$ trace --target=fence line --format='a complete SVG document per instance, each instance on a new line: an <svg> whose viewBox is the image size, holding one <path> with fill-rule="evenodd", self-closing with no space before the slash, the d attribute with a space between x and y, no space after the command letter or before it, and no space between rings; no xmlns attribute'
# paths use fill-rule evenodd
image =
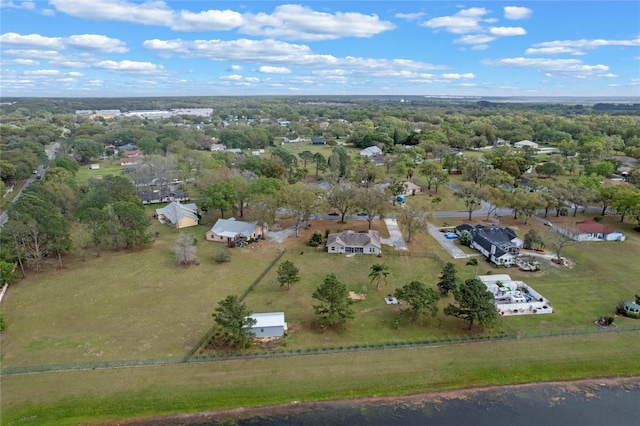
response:
<svg viewBox="0 0 640 426"><path fill-rule="evenodd" d="M422 252L402 251L398 250L392 252L388 254L401 257L411 257L430 258L435 260L444 267L445 263L436 253L426 252Z"/></svg>
<svg viewBox="0 0 640 426"><path fill-rule="evenodd" d="M273 267L280 259L286 251L285 249L279 252L279 253L274 259L262 272L249 286L242 294L239 298L239 301L242 302L246 297L257 285L264 277ZM203 336L185 356L183 359L183 362L187 362L196 352L212 338L218 325L214 324Z"/></svg>
<svg viewBox="0 0 640 426"><path fill-rule="evenodd" d="M284 350L265 352L243 352L193 356L160 358L71 363L28 366L5 367L0 370L0 376L18 374L80 370L119 368L139 366L167 365L185 363L196 363L222 361L237 359L257 359L352 352L370 350L379 350L449 345L479 342L528 339L550 337L640 331L640 325L627 325L609 329L597 327L550 330L527 332L510 332L501 334L438 338L416 341L394 342L375 344L358 344L345 346L310 348L291 350Z"/></svg>

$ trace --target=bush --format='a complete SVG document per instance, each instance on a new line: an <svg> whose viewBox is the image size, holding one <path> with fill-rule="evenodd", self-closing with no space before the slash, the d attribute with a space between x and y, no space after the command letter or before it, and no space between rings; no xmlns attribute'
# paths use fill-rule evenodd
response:
<svg viewBox="0 0 640 426"><path fill-rule="evenodd" d="M226 246L222 246L214 252L213 259L216 263L220 263L227 262L231 260L231 253L230 249Z"/></svg>
<svg viewBox="0 0 640 426"><path fill-rule="evenodd" d="M464 231L460 234L459 238L460 244L467 246L471 246L470 245L472 241L472 235L468 231Z"/></svg>
<svg viewBox="0 0 640 426"><path fill-rule="evenodd" d="M313 233L309 240L308 244L312 247L316 247L320 246L323 242L323 238L321 232L317 230L313 232Z"/></svg>

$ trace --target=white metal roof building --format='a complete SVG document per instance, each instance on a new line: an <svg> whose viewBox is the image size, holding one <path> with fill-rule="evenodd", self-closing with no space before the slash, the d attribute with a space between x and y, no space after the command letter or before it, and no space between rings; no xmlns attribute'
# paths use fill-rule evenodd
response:
<svg viewBox="0 0 640 426"><path fill-rule="evenodd" d="M285 320L284 312L273 312L269 313L256 313L248 316L256 321L251 330L255 335L255 337L282 337L287 329L287 324Z"/></svg>

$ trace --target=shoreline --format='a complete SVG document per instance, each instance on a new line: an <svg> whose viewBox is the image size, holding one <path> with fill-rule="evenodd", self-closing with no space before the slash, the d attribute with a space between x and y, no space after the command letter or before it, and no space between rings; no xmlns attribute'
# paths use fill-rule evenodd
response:
<svg viewBox="0 0 640 426"><path fill-rule="evenodd" d="M194 413L185 413L162 416L157 416L141 419L132 419L104 424L109 425L113 424L135 426L198 424L206 422L234 422L258 417L267 418L274 416L289 416L317 410L351 408L363 408L385 406L399 406L405 408L416 407L425 404L440 404L450 401L464 401L476 396L488 393L525 391L529 390L552 389L557 394L577 394L588 399L597 397L597 390L605 388L613 388L625 390L632 390L640 387L640 376L630 376L628 377L604 377L564 381L534 382L517 384L475 387L393 396L378 396L303 402L295 401L285 404L251 407L232 408ZM558 396L548 395L550 405L557 403Z"/></svg>

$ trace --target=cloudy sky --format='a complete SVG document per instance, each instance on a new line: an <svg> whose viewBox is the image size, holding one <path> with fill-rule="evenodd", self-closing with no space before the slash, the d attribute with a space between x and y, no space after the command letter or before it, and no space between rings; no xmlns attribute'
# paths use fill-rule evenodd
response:
<svg viewBox="0 0 640 426"><path fill-rule="evenodd" d="M310 95L319 94L521 96L640 96L640 3L636 1L459 1L325 1L283 2L262 1L62 0L0 0L0 96L23 96Z"/></svg>

